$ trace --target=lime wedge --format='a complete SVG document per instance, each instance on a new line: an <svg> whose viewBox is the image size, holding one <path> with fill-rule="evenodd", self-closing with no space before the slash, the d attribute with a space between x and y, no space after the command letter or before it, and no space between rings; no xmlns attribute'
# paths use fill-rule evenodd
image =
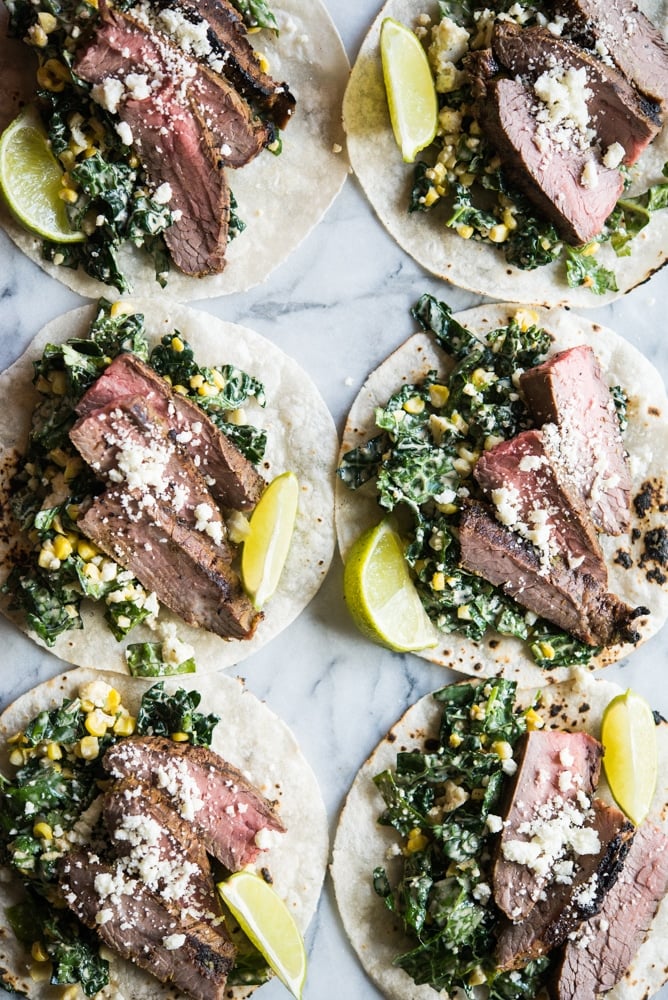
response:
<svg viewBox="0 0 668 1000"><path fill-rule="evenodd" d="M271 481L264 491L250 517L248 533L244 541L241 558L241 574L244 587L258 611L276 590L289 550L298 508L299 487L297 477L291 472L285 472Z"/></svg>
<svg viewBox="0 0 668 1000"><path fill-rule="evenodd" d="M0 187L11 210L21 224L41 237L57 242L78 242L84 239L84 233L72 229L63 200L58 196L62 189L63 170L51 150L46 133L34 107L28 105L0 136Z"/></svg>
<svg viewBox="0 0 668 1000"><path fill-rule="evenodd" d="M606 708L602 720L601 739L604 749L603 765L610 789L616 802L636 826L643 821L650 809L657 784L658 756L655 722L651 708L644 698L632 690L628 690L612 699Z"/></svg>
<svg viewBox="0 0 668 1000"><path fill-rule="evenodd" d="M262 954L277 976L297 999L301 997L306 975L306 955L302 936L286 904L271 886L259 876L248 870L241 870L217 885L221 897L247 936Z"/></svg>
<svg viewBox="0 0 668 1000"><path fill-rule="evenodd" d="M435 645L437 641L436 631L427 615L411 578L400 538L387 518L362 534L352 546L345 563L343 584L345 601L357 627L368 638L395 651L417 651Z"/></svg>
<svg viewBox="0 0 668 1000"><path fill-rule="evenodd" d="M391 122L395 138L405 162L413 163L418 152L433 142L438 122L438 101L433 78L425 50L416 35L406 26L391 18L385 18L381 24L380 49L384 80Z"/></svg>

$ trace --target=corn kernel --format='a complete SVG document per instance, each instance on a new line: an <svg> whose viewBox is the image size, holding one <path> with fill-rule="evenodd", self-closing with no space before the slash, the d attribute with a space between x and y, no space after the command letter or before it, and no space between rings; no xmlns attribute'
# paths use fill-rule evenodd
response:
<svg viewBox="0 0 668 1000"><path fill-rule="evenodd" d="M48 539L41 548L38 558L38 565L43 569L51 571L54 571L60 568L60 562L55 555L53 549L53 545Z"/></svg>
<svg viewBox="0 0 668 1000"><path fill-rule="evenodd" d="M205 397L209 397L217 395L219 390L214 386L209 383L205 382L197 388L197 392L199 396Z"/></svg>
<svg viewBox="0 0 668 1000"><path fill-rule="evenodd" d="M132 314L134 312L134 308L131 303L121 300L116 300L112 305L110 309L110 318L117 318L122 315Z"/></svg>
<svg viewBox="0 0 668 1000"><path fill-rule="evenodd" d="M109 690L106 700L103 706L104 710L109 713L114 713L119 709L121 702L121 696L119 691L112 687Z"/></svg>
<svg viewBox="0 0 668 1000"><path fill-rule="evenodd" d="M530 708L524 713L528 731L534 731L543 728L545 724L544 720L534 708Z"/></svg>
<svg viewBox="0 0 668 1000"><path fill-rule="evenodd" d="M445 577L444 573L439 571L434 573L431 580L431 586L433 590L438 591L443 591L445 588Z"/></svg>
<svg viewBox="0 0 668 1000"><path fill-rule="evenodd" d="M492 743L491 750L502 760L507 760L512 759L513 753L511 745L507 741L502 740Z"/></svg>
<svg viewBox="0 0 668 1000"><path fill-rule="evenodd" d="M23 742L24 738L23 731L18 731L7 739L6 741L8 745L14 745Z"/></svg>
<svg viewBox="0 0 668 1000"><path fill-rule="evenodd" d="M170 738L175 742L188 742L189 738L189 734L181 731L177 732L170 733Z"/></svg>
<svg viewBox="0 0 668 1000"><path fill-rule="evenodd" d="M79 196L76 190L72 188L67 187L63 187L58 193L58 197L63 201L70 204L73 204L77 202Z"/></svg>
<svg viewBox="0 0 668 1000"><path fill-rule="evenodd" d="M83 461L78 455L69 459L64 469L64 479L66 483L70 483L77 475L79 475L83 468Z"/></svg>
<svg viewBox="0 0 668 1000"><path fill-rule="evenodd" d="M235 425L240 426L247 423L246 413L243 408L240 407L230 411L226 411L225 416L225 421Z"/></svg>
<svg viewBox="0 0 668 1000"><path fill-rule="evenodd" d="M80 739L78 746L79 755L84 759L89 760L97 758L99 751L99 742L97 736L93 735L89 735Z"/></svg>
<svg viewBox="0 0 668 1000"><path fill-rule="evenodd" d="M93 583L99 583L101 580L101 575L98 566L91 562L87 562L84 566L82 572L86 579Z"/></svg>
<svg viewBox="0 0 668 1000"><path fill-rule="evenodd" d="M484 705L478 704L472 704L469 714L471 719L481 721L485 719L486 715L486 709Z"/></svg>
<svg viewBox="0 0 668 1000"><path fill-rule="evenodd" d="M136 718L125 712L119 715L116 719L113 726L113 730L116 735L123 736L129 736L134 733L136 726Z"/></svg>
<svg viewBox="0 0 668 1000"><path fill-rule="evenodd" d="M538 647L541 653L544 658L549 660L554 658L555 654L554 647L550 643L545 641L538 642Z"/></svg>
<svg viewBox="0 0 668 1000"><path fill-rule="evenodd" d="M59 743L52 741L47 746L46 757L47 755L48 759L54 761L59 760L63 757L62 749Z"/></svg>
<svg viewBox="0 0 668 1000"><path fill-rule="evenodd" d="M434 384L429 387L429 396L431 405L436 408L442 408L448 400L450 392L447 386L439 384Z"/></svg>
<svg viewBox="0 0 668 1000"><path fill-rule="evenodd" d="M520 308L515 312L515 320L519 325L523 333L538 322L538 315L535 310Z"/></svg>
<svg viewBox="0 0 668 1000"><path fill-rule="evenodd" d="M68 558L72 554L73 548L72 544L66 536L61 534L62 535L57 535L53 541L53 551L56 558L62 561Z"/></svg>
<svg viewBox="0 0 668 1000"><path fill-rule="evenodd" d="M184 349L184 344L180 337L176 336L173 336L171 342L171 349L177 353L181 353Z"/></svg>
<svg viewBox="0 0 668 1000"><path fill-rule="evenodd" d="M226 385L226 380L222 374L216 368L211 371L210 377L212 382L220 392L224 389Z"/></svg>
<svg viewBox="0 0 668 1000"><path fill-rule="evenodd" d="M88 562L98 555L100 550L93 544L87 540L82 538L77 542L77 554L83 559Z"/></svg>
<svg viewBox="0 0 668 1000"><path fill-rule="evenodd" d="M508 239L509 231L507 226L501 223L491 227L488 234L491 241L495 243L503 243Z"/></svg>
<svg viewBox="0 0 668 1000"><path fill-rule="evenodd" d="M256 52L255 54L262 72L266 73L270 73L270 65L268 60L264 54Z"/></svg>
<svg viewBox="0 0 668 1000"><path fill-rule="evenodd" d="M583 256L594 256L598 253L599 247L599 243L596 241L592 241L584 247L582 249L579 253Z"/></svg>
<svg viewBox="0 0 668 1000"><path fill-rule="evenodd" d="M428 844L428 839L419 828L414 828L409 832L406 847L406 853L411 854L425 849Z"/></svg>
<svg viewBox="0 0 668 1000"><path fill-rule="evenodd" d="M471 987L480 986L487 983L487 977L481 967L478 966L469 973L468 983Z"/></svg>
<svg viewBox="0 0 668 1000"><path fill-rule="evenodd" d="M509 231L515 230L518 224L514 214L513 209L509 208L505 208L503 212L502 219L503 223Z"/></svg>
<svg viewBox="0 0 668 1000"><path fill-rule="evenodd" d="M34 941L31 947L31 957L37 962L45 962L49 960L49 956L42 942L40 941Z"/></svg>
<svg viewBox="0 0 668 1000"><path fill-rule="evenodd" d="M100 737L104 736L109 728L114 722L114 718L98 708L94 708L93 710L88 712L85 719L85 727L88 733L94 737Z"/></svg>
<svg viewBox="0 0 668 1000"><path fill-rule="evenodd" d="M26 758L23 750L17 748L12 750L9 756L9 760L12 765L16 767L21 767L25 762Z"/></svg>
<svg viewBox="0 0 668 1000"><path fill-rule="evenodd" d="M430 207L438 201L439 195L436 188L431 184L426 193L421 200L425 207Z"/></svg>
<svg viewBox="0 0 668 1000"><path fill-rule="evenodd" d="M51 980L52 967L50 962L33 962L30 967L29 973L30 977L33 982L45 982Z"/></svg>
<svg viewBox="0 0 668 1000"><path fill-rule="evenodd" d="M420 396L414 396L404 402L403 408L407 413L415 415L422 413L425 407L425 402Z"/></svg>
<svg viewBox="0 0 668 1000"><path fill-rule="evenodd" d="M455 227L457 232L460 237L467 240L471 238L474 234L474 230L472 226L464 224L460 224Z"/></svg>
<svg viewBox="0 0 668 1000"><path fill-rule="evenodd" d="M452 732L450 736L448 742L450 747L455 748L459 747L463 741L463 737L457 733Z"/></svg>
<svg viewBox="0 0 668 1000"><path fill-rule="evenodd" d="M70 985L65 988L61 993L60 1000L76 1000L79 996L79 988L75 985Z"/></svg>
<svg viewBox="0 0 668 1000"><path fill-rule="evenodd" d="M48 42L48 37L46 32L41 24L38 23L31 26L28 30L27 36L27 41L34 46L38 48L44 48Z"/></svg>
<svg viewBox="0 0 668 1000"><path fill-rule="evenodd" d="M472 617L471 613L470 606L466 604L462 604L457 609L457 617L461 620L471 620Z"/></svg>
<svg viewBox="0 0 668 1000"><path fill-rule="evenodd" d="M175 385L177 386L173 386L173 391L177 393L182 395L186 395L188 394L188 390L182 385L180 384Z"/></svg>
<svg viewBox="0 0 668 1000"><path fill-rule="evenodd" d="M194 389L199 389L204 383L204 377L200 372L190 377L189 382L190 387Z"/></svg>
<svg viewBox="0 0 668 1000"><path fill-rule="evenodd" d="M34 836L42 839L49 840L53 839L53 832L51 827L48 823L41 821L35 824L32 831Z"/></svg>

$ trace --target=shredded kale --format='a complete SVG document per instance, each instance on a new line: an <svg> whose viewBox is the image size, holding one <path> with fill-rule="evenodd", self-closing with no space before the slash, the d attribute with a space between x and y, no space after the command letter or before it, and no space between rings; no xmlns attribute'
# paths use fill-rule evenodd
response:
<svg viewBox="0 0 668 1000"><path fill-rule="evenodd" d="M171 695L164 691L164 682L158 682L143 696L140 710L137 717L137 733L145 735L155 735L170 736L175 732L188 734L190 744L210 747L213 731L220 720L218 716L212 713L205 715L197 710L201 700L200 692L179 689Z"/></svg>
<svg viewBox="0 0 668 1000"><path fill-rule="evenodd" d="M263 0L232 0L232 3L241 14L246 25L251 28L265 28L278 32L278 27L276 19L268 4Z"/></svg>
<svg viewBox="0 0 668 1000"><path fill-rule="evenodd" d="M599 244L593 243L580 248L566 247L566 263L567 281L570 287L577 287L582 286L590 288L595 294L603 294L607 291L618 291L615 273L599 264L592 249L597 250Z"/></svg>
<svg viewBox="0 0 668 1000"><path fill-rule="evenodd" d="M194 659L190 657L177 664L164 661L163 643L157 642L130 643L126 648L125 655L129 671L134 676L160 676L191 673L196 672L196 665Z"/></svg>
<svg viewBox="0 0 668 1000"><path fill-rule="evenodd" d="M438 345L449 355L442 360L445 377L431 370L418 385L406 384L376 411L375 422L380 433L343 456L336 474L349 488L356 489L374 478L378 504L386 511L396 513L407 541L406 555L420 598L432 622L444 633L456 632L479 642L490 629L526 642L536 661L546 668L588 662L594 650L551 624L532 615L499 588L460 567L458 528L462 495L481 498L480 489L471 473L475 462L489 441L508 440L531 425L530 417L513 381L516 371L533 367L543 361L552 340L546 330L517 319L479 339L454 318L448 304L424 294L411 312L424 329L432 333Z"/></svg>
<svg viewBox="0 0 668 1000"><path fill-rule="evenodd" d="M395 766L375 776L374 781L386 805L378 821L395 829L402 839L402 871L393 883L382 866L373 870L373 887L416 944L411 950L397 956L393 963L405 970L417 984L427 984L450 995L473 997L472 973L485 975L491 996L530 1000L536 995L548 960L541 959L516 973L491 972L500 917L489 897L491 858L488 817L499 808L506 780L503 755L513 748L526 728L526 718L515 709L515 682L500 679L488 682L453 685L436 692L434 698L443 706L438 738L428 740L427 748L398 752ZM447 797L457 792L457 808L448 805Z"/></svg>

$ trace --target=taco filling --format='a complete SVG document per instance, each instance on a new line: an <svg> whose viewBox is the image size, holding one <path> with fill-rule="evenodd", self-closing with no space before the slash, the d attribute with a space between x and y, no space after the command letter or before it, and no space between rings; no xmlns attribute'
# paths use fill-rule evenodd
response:
<svg viewBox="0 0 668 1000"><path fill-rule="evenodd" d="M245 423L243 405L252 398L264 405L263 387L257 380L233 366L200 367L178 331L163 335L161 342L150 351L141 314L129 314L102 301L87 339L71 339L61 346L49 345L35 367L34 381L39 394L27 449L12 480L10 503L24 536L4 589L26 615L31 627L49 646L64 632L83 627L81 607L85 599L104 603L107 626L120 641L142 620L156 627L162 603L184 621L227 639L250 639L261 617L242 587L236 563L237 544L266 483L256 468L264 453L266 433ZM159 650L129 653L129 664L137 669L146 655L155 662L171 659ZM182 643L181 658L172 667L186 666L192 655Z"/></svg>
<svg viewBox="0 0 668 1000"><path fill-rule="evenodd" d="M599 711L596 681L579 694L585 706L575 709L576 692L566 689L544 702L541 693L523 692L532 700L518 699L515 682L500 680L452 685L423 700L432 704L421 712L419 703L394 730L399 747L381 755L387 766L374 774L375 755L364 767L364 781L376 786L365 793L359 777L345 808L335 847L334 876L347 928L357 946L361 944L344 863L346 841L363 795L371 811L382 797L386 808L377 816L388 851L373 872L373 886L393 924L391 939L405 947L391 962L417 984L449 997L484 996L525 1000L547 995L553 1000L590 1000L614 988L633 962L668 891L668 839L653 817L635 827L614 804L599 782L603 747L593 733L570 725L573 715L588 716L593 701ZM363 932L366 954L379 984L389 997L406 995L407 976L381 967L373 956L373 932L384 933L374 925ZM650 996L661 983L649 988L639 984L633 996ZM635 966L632 983L644 978L644 969ZM569 718L567 730L558 726Z"/></svg>
<svg viewBox="0 0 668 1000"><path fill-rule="evenodd" d="M272 844L287 833L277 808L242 772L211 747L220 716L199 711L201 692L174 687L165 691L164 682L145 688L140 703L125 702L123 691L91 676L59 704L50 703L6 740L10 772L1 779L2 820L0 842L14 885L20 882L23 890L5 912L18 943L33 954L31 995L38 995L45 971L52 984L79 983L88 997L118 983L118 960L123 959L196 1000L219 1000L236 984L261 984L270 974L265 961L221 904L214 883L243 868L257 869L268 882L272 877ZM150 995L150 980L145 994L139 980L127 995ZM19 973L11 966L4 973Z"/></svg>
<svg viewBox="0 0 668 1000"><path fill-rule="evenodd" d="M247 29L277 31L276 19L266 5L219 0L203 3L84 4L42 5L16 0L10 3L10 35L26 41L37 54L37 106L53 151L63 167L63 190L73 229L84 232L84 241L62 244L45 241L44 258L62 266L77 268L124 293L131 286L119 267L118 250L125 241L144 248L154 261L156 278L164 286L171 263L184 274L199 277L223 271L227 243L244 229L228 182L227 168L240 169L266 149L280 154L280 131L287 126L297 104L286 83L273 80L247 38Z"/></svg>
<svg viewBox="0 0 668 1000"><path fill-rule="evenodd" d="M630 461L625 440L628 399L623 387L608 384L592 346L582 343L554 353L551 334L534 323L538 315L521 309L505 324L479 337L456 320L447 306L425 294L412 313L435 339L437 364L416 383L396 369L393 376L402 387L375 409L376 436L364 439L371 427L355 426L353 432L363 443L351 450L342 449L338 475L344 485L374 498L381 509L392 512L405 542L405 554L425 609L442 634L456 632L479 642L490 629L526 642L535 661L545 667L587 662L603 648L640 640L639 625L650 613L640 601L632 604L608 589L609 559L601 544L629 532L634 497ZM340 530L348 530L356 507L339 494ZM418 364L423 347L405 361Z"/></svg>

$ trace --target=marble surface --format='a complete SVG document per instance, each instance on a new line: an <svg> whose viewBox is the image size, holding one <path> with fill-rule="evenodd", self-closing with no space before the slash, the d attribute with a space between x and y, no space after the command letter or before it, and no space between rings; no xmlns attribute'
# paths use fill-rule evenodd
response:
<svg viewBox="0 0 668 1000"><path fill-rule="evenodd" d="M428 291L463 309L481 301L429 277L388 238L351 177L321 224L265 284L245 294L210 300L193 306L254 328L297 358L317 383L341 430L348 407L368 372L413 331L409 310L422 292ZM354 630L341 600L341 562L336 555L328 579L308 609L276 640L241 665L248 686L292 726L320 782L333 833L337 816L355 771L390 726L413 700L454 678L450 672L410 655L396 655L363 641ZM83 302L20 255L0 231L0 369L13 362L46 320ZM366 978L342 930L328 880L308 936L310 963L305 1000L329 1000L380 996ZM668 267L620 301L586 315L615 329L637 346L668 376L668 350L665 346L665 314L668 303ZM60 672L65 664L40 649L2 619L0 623L0 703L2 707L36 683ZM607 676L646 695L668 717L668 685L665 680L667 632L663 631L627 660L605 672ZM375 0L332 0L330 8L352 61L376 8ZM265 1000L287 996L279 983L270 983L259 994ZM659 994L666 1000L668 987Z"/></svg>

